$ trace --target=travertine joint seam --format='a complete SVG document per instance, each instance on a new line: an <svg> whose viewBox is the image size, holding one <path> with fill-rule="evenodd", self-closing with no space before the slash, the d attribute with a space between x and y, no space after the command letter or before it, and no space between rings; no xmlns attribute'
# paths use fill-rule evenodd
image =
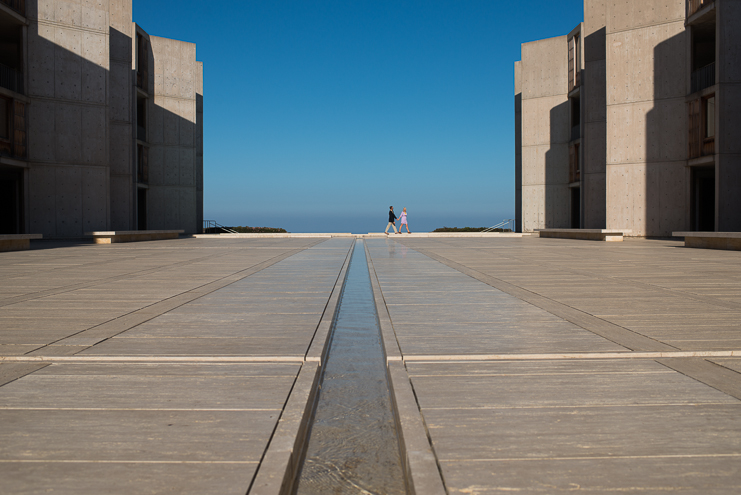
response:
<svg viewBox="0 0 741 495"><path fill-rule="evenodd" d="M569 360L592 359L647 359L680 358L737 357L741 357L741 350L728 350L724 351L673 351L651 352L609 352L587 353L555 353L533 354L494 354L472 355L405 355L403 359L406 362L433 361L500 361L523 360Z"/></svg>
<svg viewBox="0 0 741 495"><path fill-rule="evenodd" d="M447 266L521 300L533 305L625 348L634 351L677 351L677 348L650 338L633 331L541 295L497 278L472 269L425 249L417 247L412 249Z"/></svg>

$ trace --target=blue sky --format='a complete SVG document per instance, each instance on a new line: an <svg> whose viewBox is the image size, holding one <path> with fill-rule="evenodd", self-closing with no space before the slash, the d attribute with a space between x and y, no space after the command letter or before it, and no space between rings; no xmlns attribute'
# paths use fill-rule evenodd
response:
<svg viewBox="0 0 741 495"><path fill-rule="evenodd" d="M204 62L204 217L226 225L275 226L294 232L366 232L384 230L388 206L407 207L412 231L428 231L441 226L490 226L514 215L514 144L513 63L520 58L520 43L566 34L584 18L581 0L499 2L494 0L422 1L304 1L300 0L212 2L185 0L134 0L134 18L148 33L197 43L197 60Z"/></svg>

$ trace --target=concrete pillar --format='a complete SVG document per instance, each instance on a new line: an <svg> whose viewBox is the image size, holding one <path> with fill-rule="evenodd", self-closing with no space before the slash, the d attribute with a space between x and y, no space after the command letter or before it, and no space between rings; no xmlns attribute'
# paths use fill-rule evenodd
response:
<svg viewBox="0 0 741 495"><path fill-rule="evenodd" d="M515 130L515 229L518 233L523 231L522 214L522 104L521 81L521 61L515 62Z"/></svg>
<svg viewBox="0 0 741 495"><path fill-rule="evenodd" d="M717 70L716 109L716 127L715 148L717 192L716 196L717 208L716 229L723 232L741 232L741 138L741 63L741 2L734 0L716 0L716 66Z"/></svg>
<svg viewBox="0 0 741 495"><path fill-rule="evenodd" d="M109 140L108 104L110 63L109 52L109 2L90 2L79 0L39 0L26 3L29 23L27 34L27 91L31 102L28 113L29 172L28 177L28 231L50 237L77 237L88 231L109 229Z"/></svg>
<svg viewBox="0 0 741 495"><path fill-rule="evenodd" d="M198 70L195 44L153 36L150 36L153 64L153 69L150 76L153 80L154 97L149 99L150 123L150 186L148 192L148 229L183 229L187 234L200 232L197 180L198 170L196 137L197 133L197 94Z"/></svg>
<svg viewBox="0 0 741 495"><path fill-rule="evenodd" d="M583 26L584 62L585 66L582 75L582 104L583 108L582 133L583 139L582 189L584 229L606 229L606 56L605 52L606 32L606 9L605 0L585 0L584 5L585 20Z"/></svg>
<svg viewBox="0 0 741 495"><path fill-rule="evenodd" d="M607 80L606 103L606 228L623 230L627 235L644 236L670 236L671 232L686 229L687 176L686 172L687 140L686 79L685 0L669 0L660 3L641 0L615 0L606 4L606 72Z"/></svg>
<svg viewBox="0 0 741 495"><path fill-rule="evenodd" d="M540 228L570 227L570 194L568 186L568 144L570 136L568 98L568 47L566 35L523 44L520 68L522 104L521 123L522 134L521 159L522 181L522 230L529 231Z"/></svg>
<svg viewBox="0 0 741 495"><path fill-rule="evenodd" d="M203 114L204 110L203 75L203 62L197 62L196 109L196 114L197 118L196 125L196 184L197 220L196 231L201 233L203 225L203 197L204 187L203 164Z"/></svg>
<svg viewBox="0 0 741 495"><path fill-rule="evenodd" d="M135 90L132 78L132 0L110 0L110 65L111 69L109 78L110 94L109 98L110 102L109 120L110 126L110 178L111 230L132 230L136 229L134 200L135 194L136 172L134 168L135 144L134 138L133 109L136 103Z"/></svg>

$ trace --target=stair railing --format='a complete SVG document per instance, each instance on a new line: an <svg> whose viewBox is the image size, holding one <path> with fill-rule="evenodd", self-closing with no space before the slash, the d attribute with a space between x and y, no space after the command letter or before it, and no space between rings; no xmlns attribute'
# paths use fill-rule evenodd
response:
<svg viewBox="0 0 741 495"><path fill-rule="evenodd" d="M228 227L222 225L213 220L204 220L204 232L211 229L215 230L220 229L224 232L222 233L238 234L238 232Z"/></svg>
<svg viewBox="0 0 741 495"><path fill-rule="evenodd" d="M482 231L483 232L492 232L496 229L502 228L500 229L504 230L505 227L511 231L514 232L514 224L515 220L513 219L504 219L503 221L493 226Z"/></svg>

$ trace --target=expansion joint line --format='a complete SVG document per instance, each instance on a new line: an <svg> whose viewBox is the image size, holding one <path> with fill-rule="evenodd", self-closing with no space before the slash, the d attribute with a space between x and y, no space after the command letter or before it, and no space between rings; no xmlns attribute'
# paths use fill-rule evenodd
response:
<svg viewBox="0 0 741 495"><path fill-rule="evenodd" d="M715 358L729 358L741 356L741 350L713 351L684 351L608 321L497 278L472 269L424 249L416 248L415 250L462 273L535 306L632 351L612 353L592 353L512 355L444 356L405 356L405 361L473 361L504 360L565 359L651 359L664 366L737 399L741 399L741 373L719 363L709 360ZM594 325L603 328L589 328L590 323ZM626 340L633 343L629 346Z"/></svg>
<svg viewBox="0 0 741 495"><path fill-rule="evenodd" d="M67 339L78 338L88 332L103 328L125 318L140 315L141 317L132 322L122 330L118 329L113 331L94 343L78 350L78 353L93 346L110 339L159 316L230 285L261 271L279 262L325 241L319 240L307 246L290 250L234 273L219 278L203 284L197 287L136 310L98 324L44 345L31 352L38 352L43 349L56 345ZM165 309L159 312L145 313L149 310L159 305L165 305ZM168 302L185 296L187 299L174 306L170 306ZM212 284L212 290L202 290ZM207 258L203 257L194 262Z"/></svg>
<svg viewBox="0 0 741 495"><path fill-rule="evenodd" d="M599 280L613 281L637 287L659 291L677 297L682 297L728 309L741 309L741 304L731 301L724 301L709 297L676 290L623 277L619 277L607 275L602 275L586 270L579 270L561 267L556 267L557 270L572 274L589 277ZM531 264L551 269L555 266L540 262L526 261L513 255L505 255L501 258L517 261L526 264ZM474 251L486 252L484 249L478 248L470 248ZM573 260L576 256L567 253ZM447 243L452 247L453 243Z"/></svg>
<svg viewBox="0 0 741 495"><path fill-rule="evenodd" d="M583 329L608 340L631 351L680 351L677 347L664 343L625 327L621 326L527 289L479 271L461 264L423 248L412 248L412 249L461 273L477 280L569 322ZM578 319L586 319L608 328L600 330L591 327ZM614 334L621 333L622 337Z"/></svg>
<svg viewBox="0 0 741 495"><path fill-rule="evenodd" d="M148 268L110 277L64 286L37 292L13 297L0 302L0 307L6 306L35 299L39 299L95 286L127 279L135 278L165 270L195 264L205 260L211 260L223 257L245 249L241 248L228 251L218 255L208 256L204 256L184 261L180 261L152 268ZM89 267L90 264L85 264L81 268ZM103 264L108 262L96 262L95 264ZM126 260L135 259L128 256Z"/></svg>
<svg viewBox="0 0 741 495"><path fill-rule="evenodd" d="M404 362L442 362L446 361L465 362L488 361L514 361L547 360L585 360L608 359L647 359L690 358L722 358L741 357L741 350L728 350L724 351L669 351L649 352L633 351L611 352L575 353L512 354L430 355L408 355L404 357Z"/></svg>
<svg viewBox="0 0 741 495"><path fill-rule="evenodd" d="M175 363L194 364L233 364L256 363L290 363L301 364L305 362L303 356L122 356L106 356L84 355L58 356L24 355L22 356L0 356L0 363L64 363L107 364L130 363L155 364Z"/></svg>

